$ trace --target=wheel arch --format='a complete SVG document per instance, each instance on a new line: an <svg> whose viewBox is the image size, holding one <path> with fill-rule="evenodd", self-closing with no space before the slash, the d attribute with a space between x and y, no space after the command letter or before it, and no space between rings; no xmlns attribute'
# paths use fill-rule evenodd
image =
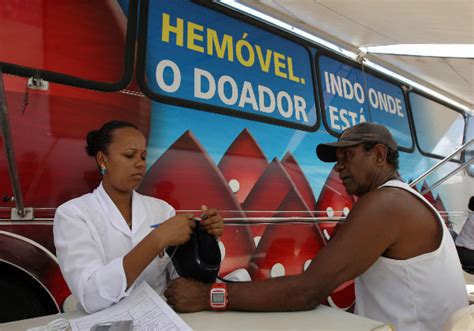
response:
<svg viewBox="0 0 474 331"><path fill-rule="evenodd" d="M61 312L61 307L65 299L70 293L69 289L62 276L56 256L46 248L37 242L18 234L5 231L0 231L0 262L25 276L25 278L30 280L45 293L45 298L49 298L58 311L55 312Z"/></svg>

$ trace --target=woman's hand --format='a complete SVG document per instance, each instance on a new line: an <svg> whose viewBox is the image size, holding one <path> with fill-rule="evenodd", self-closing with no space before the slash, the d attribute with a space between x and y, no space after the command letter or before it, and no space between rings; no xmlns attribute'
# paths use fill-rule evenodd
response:
<svg viewBox="0 0 474 331"><path fill-rule="evenodd" d="M210 234L219 237L223 234L224 230L224 223L222 217L218 213L216 209L208 209L206 205L204 205L200 208L202 208L201 226Z"/></svg>
<svg viewBox="0 0 474 331"><path fill-rule="evenodd" d="M193 219L193 214L189 213L183 213L175 216L162 223L159 227L154 230L159 234L162 244L162 248L169 246L175 246L186 242L190 239L192 232L196 225Z"/></svg>

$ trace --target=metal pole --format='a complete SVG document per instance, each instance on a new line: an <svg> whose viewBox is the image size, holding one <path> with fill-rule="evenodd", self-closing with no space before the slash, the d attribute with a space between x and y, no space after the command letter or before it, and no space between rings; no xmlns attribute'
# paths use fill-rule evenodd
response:
<svg viewBox="0 0 474 331"><path fill-rule="evenodd" d="M0 125L3 142L6 155L8 163L8 169L18 215L23 218L26 214L26 211L24 207L17 168L15 159L14 154L8 115L3 77L3 71L0 65Z"/></svg>
<svg viewBox="0 0 474 331"><path fill-rule="evenodd" d="M413 187L418 183L437 169L441 166L449 161L457 154L463 151L473 143L474 143L474 139L471 139L470 141L466 143L462 146L455 150L454 152L447 156L442 160L434 166L421 175L415 180L408 185L411 187Z"/></svg>
<svg viewBox="0 0 474 331"><path fill-rule="evenodd" d="M461 170L465 168L471 164L474 163L474 159L470 159L470 160L466 162L459 167L455 169L445 176L439 180L430 187L427 188L421 192L421 195L423 195L434 189L441 184L454 175Z"/></svg>

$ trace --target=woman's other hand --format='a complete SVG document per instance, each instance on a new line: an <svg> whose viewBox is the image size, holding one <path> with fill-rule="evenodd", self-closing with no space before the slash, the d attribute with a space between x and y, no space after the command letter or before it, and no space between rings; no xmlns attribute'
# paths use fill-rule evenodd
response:
<svg viewBox="0 0 474 331"><path fill-rule="evenodd" d="M209 210L206 205L202 205L201 210L202 208L201 226L210 234L219 237L223 234L224 230L224 225L223 218L219 215L217 210L213 208Z"/></svg>
<svg viewBox="0 0 474 331"><path fill-rule="evenodd" d="M153 231L157 231L160 235L161 240L163 244L163 247L180 245L186 242L190 239L192 232L196 225L193 219L193 214L189 213L183 213L170 218L164 222L156 229Z"/></svg>

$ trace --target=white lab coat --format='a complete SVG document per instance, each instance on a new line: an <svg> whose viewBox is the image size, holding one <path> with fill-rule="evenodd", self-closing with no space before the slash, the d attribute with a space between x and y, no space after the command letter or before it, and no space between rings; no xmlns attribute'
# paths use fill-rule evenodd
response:
<svg viewBox="0 0 474 331"><path fill-rule="evenodd" d="M56 211L53 230L57 256L64 277L73 295L78 301L86 312L94 312L110 306L128 295L134 287L145 281L161 295L165 291L167 279L177 277L176 273L168 257L161 258L157 256L140 275L131 287L126 290L126 278L123 266L123 257L147 235L153 230L150 225L163 222L175 215L175 210L165 201L142 195L133 191L132 204L132 229L129 228L120 212L103 188L102 183L93 192L67 202L61 205Z"/></svg>

